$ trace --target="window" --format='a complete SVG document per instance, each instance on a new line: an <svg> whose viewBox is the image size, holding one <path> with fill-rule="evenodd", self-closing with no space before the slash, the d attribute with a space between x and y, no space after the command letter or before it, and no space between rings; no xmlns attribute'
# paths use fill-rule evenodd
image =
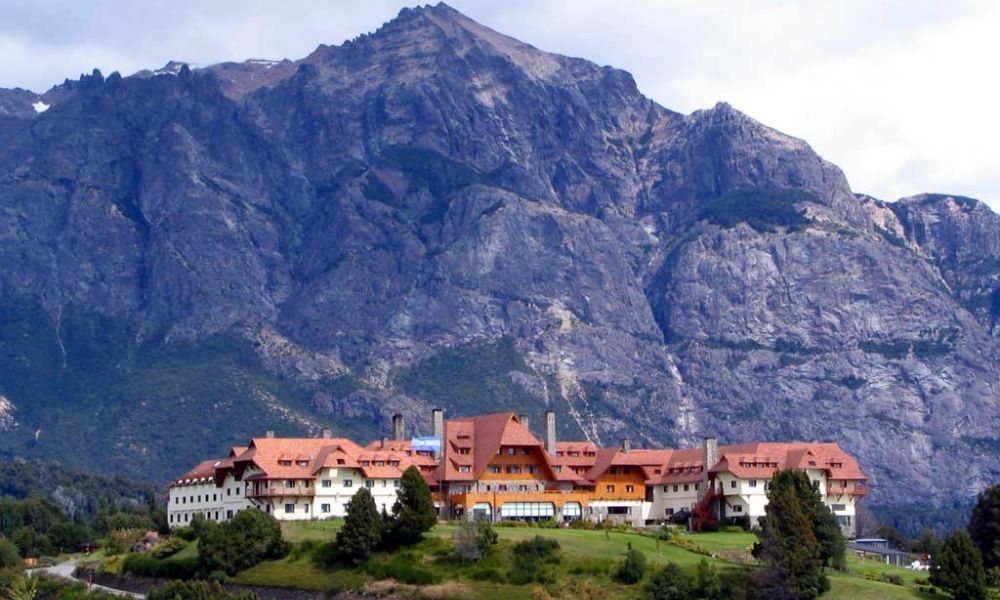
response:
<svg viewBox="0 0 1000 600"><path fill-rule="evenodd" d="M214 518L217 522L219 519L219 511L215 511L214 514Z"/></svg>
<svg viewBox="0 0 1000 600"><path fill-rule="evenodd" d="M332 481L330 480L322 480L322 487L324 488L328 488L332 487Z"/></svg>
<svg viewBox="0 0 1000 600"><path fill-rule="evenodd" d="M232 489L227 489L226 492L227 496L230 496L232 491Z"/></svg>
<svg viewBox="0 0 1000 600"><path fill-rule="evenodd" d="M832 511L837 512L842 512L846 510L846 505L844 504L833 504L831 507Z"/></svg>
<svg viewBox="0 0 1000 600"><path fill-rule="evenodd" d="M699 485L700 484L696 483L694 485L694 490L697 491L698 491L699 487Z"/></svg>
<svg viewBox="0 0 1000 600"><path fill-rule="evenodd" d="M530 453L530 449L527 447L523 447L522 450L522 454L525 455L529 455Z"/></svg>
<svg viewBox="0 0 1000 600"><path fill-rule="evenodd" d="M383 487L387 487L387 480L383 479L382 481L381 479L381 486Z"/></svg>
<svg viewBox="0 0 1000 600"><path fill-rule="evenodd" d="M674 509L672 508L666 508L665 511L665 515L668 516L668 517L673 515L674 513Z"/></svg>
<svg viewBox="0 0 1000 600"><path fill-rule="evenodd" d="M731 488L735 488L737 487L737 483L734 479L733 481L731 481L730 486Z"/></svg>
<svg viewBox="0 0 1000 600"><path fill-rule="evenodd" d="M311 480L304 480L303 485L307 488L311 487Z"/></svg>
<svg viewBox="0 0 1000 600"><path fill-rule="evenodd" d="M514 447L509 447L508 450L508 454L511 455L515 455L516 453L516 448Z"/></svg>
<svg viewBox="0 0 1000 600"><path fill-rule="evenodd" d="M212 497L213 502L217 501L217 494L213 494Z"/></svg>
<svg viewBox="0 0 1000 600"><path fill-rule="evenodd" d="M399 488L401 484L401 482L399 479L395 479L393 482L393 483L394 488Z"/></svg>
<svg viewBox="0 0 1000 600"><path fill-rule="evenodd" d="M506 468L506 472L509 474L519 474L521 473L521 469L520 465L508 465Z"/></svg>
<svg viewBox="0 0 1000 600"><path fill-rule="evenodd" d="M632 485L627 485L626 488L626 493L633 493L634 491L634 486Z"/></svg>
<svg viewBox="0 0 1000 600"><path fill-rule="evenodd" d="M538 472L538 467L533 465L530 465L526 467L527 473L532 474L537 474Z"/></svg>
<svg viewBox="0 0 1000 600"><path fill-rule="evenodd" d="M294 511L295 505L291 503L286 503L284 506L284 511L286 514L290 514L294 513Z"/></svg>
<svg viewBox="0 0 1000 600"><path fill-rule="evenodd" d="M528 486L523 484L518 486L518 490L521 492L527 492L528 490Z"/></svg>
<svg viewBox="0 0 1000 600"><path fill-rule="evenodd" d="M743 509L742 505L737 504L732 507L734 513L742 513Z"/></svg>
<svg viewBox="0 0 1000 600"><path fill-rule="evenodd" d="M467 473L471 472L471 467L468 465L460 465L458 469L460 473Z"/></svg>
<svg viewBox="0 0 1000 600"><path fill-rule="evenodd" d="M817 480L813 480L815 481L812 481L813 488L818 491L820 487L820 482Z"/></svg>
<svg viewBox="0 0 1000 600"><path fill-rule="evenodd" d="M689 484L684 484L683 488L685 492L688 491L689 491Z"/></svg>
<svg viewBox="0 0 1000 600"><path fill-rule="evenodd" d="M665 493L669 492L668 491L668 487L667 485L663 485L662 487L662 491Z"/></svg>
<svg viewBox="0 0 1000 600"><path fill-rule="evenodd" d="M674 484L673 487L673 492L678 492L679 488L680 487L676 484Z"/></svg>
<svg viewBox="0 0 1000 600"><path fill-rule="evenodd" d="M235 490L235 495L239 496L240 494L240 490L241 489L237 488Z"/></svg>
<svg viewBox="0 0 1000 600"><path fill-rule="evenodd" d="M179 504L180 503L180 499L179 497L175 497L175 504Z"/></svg>
<svg viewBox="0 0 1000 600"><path fill-rule="evenodd" d="M295 486L295 481L293 480L286 480L284 486L286 488L294 488Z"/></svg>
<svg viewBox="0 0 1000 600"><path fill-rule="evenodd" d="M611 493L612 493L616 490L615 489L614 485L607 485L606 488L606 492Z"/></svg>
<svg viewBox="0 0 1000 600"><path fill-rule="evenodd" d="M470 453L470 449L468 448L459 448L459 454L462 455L469 455Z"/></svg>
<svg viewBox="0 0 1000 600"><path fill-rule="evenodd" d="M366 479L365 483L366 487L366 488L370 489L374 487L374 480L370 479Z"/></svg>
<svg viewBox="0 0 1000 600"><path fill-rule="evenodd" d="M508 488L506 484L500 484L502 485L498 485L498 491L505 492L509 489Z"/></svg>
<svg viewBox="0 0 1000 600"><path fill-rule="evenodd" d="M287 460L279 460L278 463L281 466L291 466L292 462L293 461Z"/></svg>
<svg viewBox="0 0 1000 600"><path fill-rule="evenodd" d="M345 488L349 488L353 486L353 481L350 479L345 479L343 483L343 484Z"/></svg>
<svg viewBox="0 0 1000 600"><path fill-rule="evenodd" d="M227 519L231 519L233 516L233 511L231 510L227 510L226 513L226 517Z"/></svg>
<svg viewBox="0 0 1000 600"><path fill-rule="evenodd" d="M488 468L488 472L492 474L497 474L501 473L501 467L496 465L490 465Z"/></svg>
<svg viewBox="0 0 1000 600"><path fill-rule="evenodd" d="M309 461L301 460L299 461L297 461L297 465L301 467L306 467L309 465Z"/></svg>
<svg viewBox="0 0 1000 600"><path fill-rule="evenodd" d="M757 486L757 481L755 480L750 480L749 483L749 487L753 488Z"/></svg>

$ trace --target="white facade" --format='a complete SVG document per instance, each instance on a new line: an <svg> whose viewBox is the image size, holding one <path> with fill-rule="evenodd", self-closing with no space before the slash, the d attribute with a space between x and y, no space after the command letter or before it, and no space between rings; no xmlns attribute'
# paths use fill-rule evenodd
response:
<svg viewBox="0 0 1000 600"><path fill-rule="evenodd" d="M208 520L220 521L225 519L220 490L212 479L199 479L190 483L175 485L169 489L168 500L168 524L170 528L188 525L196 515L201 515Z"/></svg>

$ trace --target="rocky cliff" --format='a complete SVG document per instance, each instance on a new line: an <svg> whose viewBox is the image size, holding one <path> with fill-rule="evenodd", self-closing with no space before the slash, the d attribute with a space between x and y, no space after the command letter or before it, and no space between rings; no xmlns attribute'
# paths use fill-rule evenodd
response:
<svg viewBox="0 0 1000 600"><path fill-rule="evenodd" d="M126 77L94 73L40 95L18 91L0 93L0 386L8 428L0 443L6 453L36 455L159 477L267 427L299 432L329 422L347 434L372 435L398 410L420 429L431 404L459 414L511 407L532 414L556 407L562 433L611 444L628 435L638 444L692 444L708 433L733 442L752 439L830 439L853 451L872 475L876 503L961 503L998 476L998 347L1000 218L976 200L932 194L891 203L853 194L842 172L800 141L760 124L726 104L685 116L645 99L626 72L536 50L440 6L406 10L378 31L339 46L322 46L301 61L231 63L193 70L179 64ZM51 108L27 110L39 99Z"/></svg>

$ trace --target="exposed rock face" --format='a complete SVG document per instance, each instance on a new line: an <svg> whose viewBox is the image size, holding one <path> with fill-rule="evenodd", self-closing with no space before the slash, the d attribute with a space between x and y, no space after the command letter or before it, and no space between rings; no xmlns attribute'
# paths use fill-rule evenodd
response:
<svg viewBox="0 0 1000 600"><path fill-rule="evenodd" d="M378 421L402 410L413 428L434 403L444 351L459 371L477 357L506 357L494 378L451 400L452 411L504 409L507 396L539 411L550 405L562 411L561 425L606 443L628 433L645 443L692 443L709 432L727 439L833 439L845 445L876 478L873 492L880 503L962 501L997 476L998 374L996 330L1000 218L973 200L928 196L891 204L853 195L841 170L818 157L807 144L763 126L725 104L684 117L643 98L628 73L546 53L485 28L441 5L403 12L379 31L338 47L323 46L298 63L258 61L104 79L97 73L48 92L51 110L11 116L0 130L0 291L5 298L34 298L52 318L57 345L68 358L59 323L65 310L81 307L138 325L131 339L142 348L236 333L250 342L267 372L316 388L299 404L257 385L247 399L272 413L286 401L290 426L307 429L310 421ZM159 469L179 468L191 456L152 457L156 448L144 448ZM0 379L0 390L20 407L49 399L13 396ZM31 446L6 445L9 451L44 453L44 438ZM47 417L37 409L24 427L43 426Z"/></svg>

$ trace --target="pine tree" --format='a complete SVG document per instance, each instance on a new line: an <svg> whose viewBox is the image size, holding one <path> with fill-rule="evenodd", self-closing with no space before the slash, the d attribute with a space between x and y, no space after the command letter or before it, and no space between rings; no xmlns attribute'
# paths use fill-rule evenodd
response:
<svg viewBox="0 0 1000 600"><path fill-rule="evenodd" d="M631 543L629 543L625 558L616 573L616 580L623 584L632 585L641 581L645 573L646 567L646 556L641 552L632 548Z"/></svg>
<svg viewBox="0 0 1000 600"><path fill-rule="evenodd" d="M799 477L805 475L791 470L775 472L768 494L768 503L765 509L766 517L762 522L758 552L769 568L761 573L759 585L765 589L770 597L809 599L818 597L825 589L825 578L822 574L821 549L800 494L801 487Z"/></svg>
<svg viewBox="0 0 1000 600"><path fill-rule="evenodd" d="M336 536L336 546L341 557L346 561L354 564L358 564L366 560L378 548L383 536L383 523L373 498L367 488L362 487L353 495L346 508L346 517L343 526Z"/></svg>
<svg viewBox="0 0 1000 600"><path fill-rule="evenodd" d="M401 546L407 546L415 544L422 540L423 534L431 529L437 522L437 512L434 506L430 490L417 468L410 466L403 474L400 488L397 494L397 499L393 507L393 519L390 535L392 542Z"/></svg>
<svg viewBox="0 0 1000 600"><path fill-rule="evenodd" d="M820 548L820 557L823 568L830 567L842 571L846 565L846 542L835 516L828 506L824 503L818 490L814 487L806 474L800 471L793 471L796 489L806 515L809 519Z"/></svg>
<svg viewBox="0 0 1000 600"><path fill-rule="evenodd" d="M970 537L964 532L957 532L949 536L933 558L931 570L931 582L950 591L954 600L985 600L987 596L986 576L981 555Z"/></svg>
<svg viewBox="0 0 1000 600"><path fill-rule="evenodd" d="M1000 566L1000 483L989 487L979 494L977 503L973 510L968 527L968 533L981 554L984 565L987 569Z"/></svg>

